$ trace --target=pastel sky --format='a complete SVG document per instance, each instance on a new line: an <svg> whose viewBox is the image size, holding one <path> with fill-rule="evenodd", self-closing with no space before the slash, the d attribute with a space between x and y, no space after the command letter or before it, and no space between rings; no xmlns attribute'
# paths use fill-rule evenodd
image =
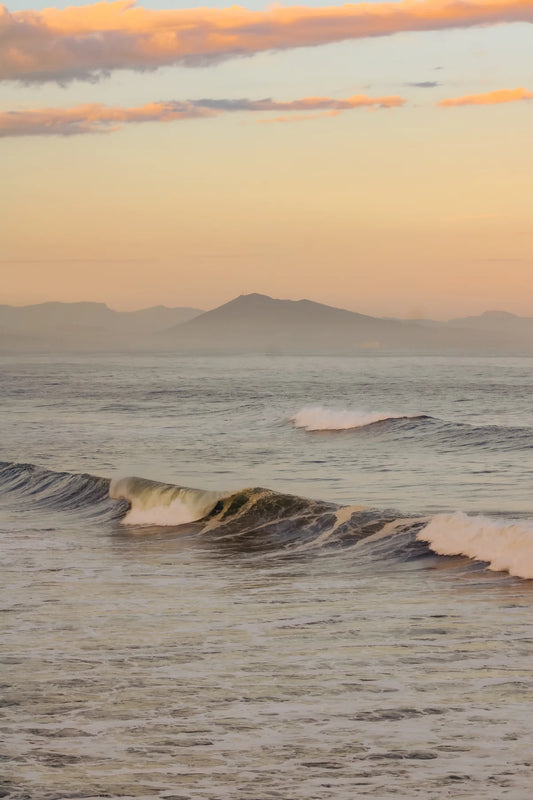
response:
<svg viewBox="0 0 533 800"><path fill-rule="evenodd" d="M498 308L533 317L533 0L397 0L343 5L319 0L301 6L212 3L210 7L164 0L67 5L13 0L0 10L0 303L25 304L56 300L98 300L120 310L156 305L214 307L241 293L260 292L293 300L303 297L375 315L450 317Z"/></svg>

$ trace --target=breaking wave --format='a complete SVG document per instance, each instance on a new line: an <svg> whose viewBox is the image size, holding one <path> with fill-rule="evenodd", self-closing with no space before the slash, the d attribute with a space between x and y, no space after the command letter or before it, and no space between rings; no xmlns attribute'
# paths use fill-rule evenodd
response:
<svg viewBox="0 0 533 800"><path fill-rule="evenodd" d="M110 482L109 494L112 499L126 501L129 505L129 509L122 521L126 524L137 525L177 526L199 520L207 516L222 497L226 497L227 493L214 492L175 486L136 477L124 477Z"/></svg>
<svg viewBox="0 0 533 800"><path fill-rule="evenodd" d="M426 415L414 414L398 414L383 412L371 412L360 410L338 410L330 409L320 406L303 408L290 419L296 428L303 428L308 431L339 431L363 427L384 421L400 419L424 419Z"/></svg>
<svg viewBox="0 0 533 800"><path fill-rule="evenodd" d="M514 576L522 578L533 578L533 520L521 519L504 519L481 516L469 516L462 513L436 515L417 535L417 540L427 542L432 550L439 555L463 555L475 560L487 563L489 570L505 571Z"/></svg>
<svg viewBox="0 0 533 800"><path fill-rule="evenodd" d="M204 544L237 553L271 552L295 555L305 550L325 551L351 548L360 563L373 563L391 559L403 561L431 556L466 556L474 561L486 563L490 570L503 571L520 578L533 578L533 520L468 515L461 513L436 515L432 517L402 517L393 511L385 511L357 506L346 506L280 493L264 488L247 488L234 492L218 492L187 488L134 477L126 477L114 480L91 475L51 471L32 464L0 463L0 492L11 497L23 507L33 506L70 512L80 516L148 530L169 527L186 534L202 535Z"/></svg>
<svg viewBox="0 0 533 800"><path fill-rule="evenodd" d="M289 419L295 427L310 432L339 432L355 430L368 430L385 435L400 441L408 437L411 442L418 442L424 446L469 447L474 450L503 451L530 450L533 446L533 428L521 426L501 426L490 422L474 424L462 421L449 421L425 414L406 414L358 410L337 410L321 406L304 407Z"/></svg>

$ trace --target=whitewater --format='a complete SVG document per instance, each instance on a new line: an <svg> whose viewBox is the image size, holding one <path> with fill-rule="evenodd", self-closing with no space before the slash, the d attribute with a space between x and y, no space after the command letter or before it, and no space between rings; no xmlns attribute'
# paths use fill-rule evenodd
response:
<svg viewBox="0 0 533 800"><path fill-rule="evenodd" d="M337 431L353 429L396 419L423 418L423 415L410 415L376 411L372 412L361 410L338 410L325 408L320 406L301 409L291 420L297 428L303 428L309 431Z"/></svg>
<svg viewBox="0 0 533 800"><path fill-rule="evenodd" d="M3 563L2 726L6 747L0 793L14 800L86 797L288 800L374 798L529 798L531 784L533 593L533 461L532 358L408 358L176 357L169 355L29 355L1 360L0 537Z"/></svg>

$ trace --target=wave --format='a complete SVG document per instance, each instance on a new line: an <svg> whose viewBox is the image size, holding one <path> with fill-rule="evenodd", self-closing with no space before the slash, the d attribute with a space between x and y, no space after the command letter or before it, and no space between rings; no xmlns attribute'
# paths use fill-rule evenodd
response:
<svg viewBox="0 0 533 800"><path fill-rule="evenodd" d="M16 499L24 508L28 505L71 512L84 519L94 518L148 531L168 528L200 536L203 543L228 552L243 553L269 552L297 555L305 551L324 552L351 549L357 557L356 563L396 560L403 561L431 556L466 556L476 562L484 562L492 571L505 571L516 577L533 579L533 520L468 515L461 513L436 515L432 517L403 517L394 512L353 505L347 506L280 493L259 486L232 492L203 491L135 477L126 477L114 480L87 474L56 472L31 464L4 463L0 463L0 492Z"/></svg>
<svg viewBox="0 0 533 800"><path fill-rule="evenodd" d="M432 418L430 427L424 432L426 440L429 436L433 442L448 448L467 447L477 452L481 450L511 452L515 453L519 450L530 450L533 446L533 429L522 426L502 426L491 424L471 424L463 422L448 422Z"/></svg>
<svg viewBox="0 0 533 800"><path fill-rule="evenodd" d="M126 477L110 481L109 496L115 500L125 500L130 506L122 521L126 524L136 525L177 526L199 520L207 516L213 509L221 498L226 497L228 493L217 492L186 488L136 477Z"/></svg>
<svg viewBox="0 0 533 800"><path fill-rule="evenodd" d="M384 412L371 412L360 410L339 410L329 409L321 406L303 408L290 419L296 428L303 428L308 431L338 431L358 428L389 420L410 419L427 419L427 415L415 414L399 414Z"/></svg>
<svg viewBox="0 0 533 800"><path fill-rule="evenodd" d="M129 509L120 521L122 525L140 527L180 527L185 531L201 534L217 542L234 543L239 550L282 550L289 547L298 551L329 542L341 543L346 535L353 544L359 527L370 520L362 520L361 515L366 510L359 506L341 507L334 504L281 493L260 487L252 487L225 493L186 488L128 476L110 483L110 497L128 502Z"/></svg>
<svg viewBox="0 0 533 800"><path fill-rule="evenodd" d="M40 508L45 508L74 511L86 517L105 517L112 519L121 517L127 509L127 504L114 502L109 496L109 480L104 478L85 473L57 472L29 463L0 462L0 487L2 491L18 498L24 502L30 500L32 504Z"/></svg>
<svg viewBox="0 0 533 800"><path fill-rule="evenodd" d="M417 534L417 539L428 543L431 549L439 555L462 555L487 564L489 569L495 571L505 571L516 577L533 579L533 520L519 519L504 519L482 516L469 516L463 513L437 515L421 530Z"/></svg>
<svg viewBox="0 0 533 800"><path fill-rule="evenodd" d="M406 414L345 409L337 410L320 406L302 408L290 420L296 428L301 428L309 432L338 432L373 428L399 441L404 441L408 438L413 443L418 442L422 446L441 446L447 448L469 448L473 451L482 451L515 452L519 450L530 450L533 446L533 428L522 426L500 426L490 422L474 424L461 421L449 421L425 414Z"/></svg>

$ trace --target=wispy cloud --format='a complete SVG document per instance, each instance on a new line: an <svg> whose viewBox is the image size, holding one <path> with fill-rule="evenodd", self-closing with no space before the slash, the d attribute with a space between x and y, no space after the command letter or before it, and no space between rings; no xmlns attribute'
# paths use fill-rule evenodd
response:
<svg viewBox="0 0 533 800"><path fill-rule="evenodd" d="M514 89L506 89L498 90L486 93L470 95L454 98L444 99L437 104L441 107L451 107L471 105L490 105L529 100L533 100L533 93L521 87Z"/></svg>
<svg viewBox="0 0 533 800"><path fill-rule="evenodd" d="M36 136L57 135L66 136L91 133L109 133L120 129L123 123L158 121L164 122L210 116L214 116L217 112L188 103L150 103L143 106L128 108L108 106L101 104L83 104L68 108L45 108L0 112L0 137L38 135Z"/></svg>
<svg viewBox="0 0 533 800"><path fill-rule="evenodd" d="M145 70L178 63L195 66L233 57L265 51L318 45L346 40L388 35L408 31L423 31L518 22L533 22L533 0L405 0L318 7L295 6L289 7L274 6L264 11L252 11L241 7L156 10L139 7L131 0L118 0L62 9L22 10L11 13L0 5L0 78L29 81L95 79L117 69Z"/></svg>
<svg viewBox="0 0 533 800"><path fill-rule="evenodd" d="M301 111L325 109L323 110L341 111L363 107L376 107L387 108L401 106L406 102L403 98L396 96L371 97L366 95L354 95L347 98L336 99L328 97L312 96L289 101L278 101L268 98L258 100L240 99L202 99L189 102L198 107L223 111Z"/></svg>
<svg viewBox="0 0 533 800"><path fill-rule="evenodd" d="M437 81L420 81L418 82L408 82L404 84L405 86L415 88L429 89L438 87L443 84Z"/></svg>
<svg viewBox="0 0 533 800"><path fill-rule="evenodd" d="M223 114L239 112L283 112L290 115L297 113L292 119L302 118L302 112L318 111L322 115L333 116L347 110L358 108L390 108L402 106L406 101L399 96L371 97L364 95L355 95L348 98L340 99L325 97L306 97L291 101L276 101L268 98L259 100L239 99L213 99L205 98L200 100L157 102L135 107L108 106L103 104L87 104L66 108L45 108L0 112L0 137L29 136L68 136L93 133L109 133L120 129L123 124L147 122L169 122L182 120L215 117ZM318 115L306 114L306 118Z"/></svg>

